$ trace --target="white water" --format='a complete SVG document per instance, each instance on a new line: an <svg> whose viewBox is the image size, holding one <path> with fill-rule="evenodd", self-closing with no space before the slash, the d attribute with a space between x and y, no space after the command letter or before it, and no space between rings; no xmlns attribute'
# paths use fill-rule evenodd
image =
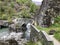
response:
<svg viewBox="0 0 60 45"><path fill-rule="evenodd" d="M30 23L28 23L26 27L27 27L27 31L25 33L26 39L29 40L30 38L30 34L31 30L30 27Z"/></svg>
<svg viewBox="0 0 60 45"><path fill-rule="evenodd" d="M17 38L18 37L23 35L19 34L22 32L18 33L12 32L9 34L9 30L7 29L1 29L0 32L0 37L5 39L6 38L8 39L9 38L12 38L16 36L16 40ZM28 41L30 38L30 34L31 30L30 27L30 23L28 23L26 27L27 27L27 29L25 33L25 37ZM9 36L8 37L8 38L6 37Z"/></svg>
<svg viewBox="0 0 60 45"><path fill-rule="evenodd" d="M21 32L18 33L12 32L11 33L0 37L0 40L5 40L3 41L7 40L12 39L18 40L21 39L23 33Z"/></svg>

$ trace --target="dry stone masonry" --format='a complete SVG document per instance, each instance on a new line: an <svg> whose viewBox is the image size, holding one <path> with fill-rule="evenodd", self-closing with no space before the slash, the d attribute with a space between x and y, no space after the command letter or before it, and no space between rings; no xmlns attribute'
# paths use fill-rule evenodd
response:
<svg viewBox="0 0 60 45"><path fill-rule="evenodd" d="M31 30L30 35L29 39L30 38L28 41L25 37L23 38L21 37L25 36L25 32L22 31L18 32L11 32L8 34L4 36L0 37L0 45L24 45L29 41L38 42L39 40L42 44L43 45L53 45L53 43L49 36L45 31L41 31L37 29L34 25L31 24L29 29ZM16 29L15 28L15 30L16 30ZM20 30L20 29L19 28L19 30Z"/></svg>
<svg viewBox="0 0 60 45"><path fill-rule="evenodd" d="M31 25L31 41L38 42L36 41L41 41L42 43L42 45L53 45L53 41L52 40L49 36L45 31L39 31L35 26Z"/></svg>

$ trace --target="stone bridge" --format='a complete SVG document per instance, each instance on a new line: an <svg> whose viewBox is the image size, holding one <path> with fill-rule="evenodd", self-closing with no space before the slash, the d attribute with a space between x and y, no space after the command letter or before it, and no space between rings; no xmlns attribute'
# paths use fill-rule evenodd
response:
<svg viewBox="0 0 60 45"><path fill-rule="evenodd" d="M52 40L49 36L45 31L41 31L37 29L34 25L31 24L31 28L29 29L31 29L30 36L30 41L36 42L40 41L42 44L43 45L53 45L53 41ZM10 44L6 42L6 43L0 41L1 44L0 45L8 45ZM20 29L19 28L19 30L20 30ZM18 40L17 39L17 41L18 41ZM20 43L21 43L21 42L20 41ZM24 44L23 43L23 45L24 45Z"/></svg>
<svg viewBox="0 0 60 45"><path fill-rule="evenodd" d="M12 21L15 23L16 25L16 23L20 25L21 26L24 24L33 23L33 19L29 18L31 19L27 18L18 18Z"/></svg>
<svg viewBox="0 0 60 45"><path fill-rule="evenodd" d="M42 44L43 45L53 45L53 41L45 31L41 31L36 28L35 26L31 25L31 29L30 40L34 42L36 42L40 41Z"/></svg>
<svg viewBox="0 0 60 45"><path fill-rule="evenodd" d="M21 32L22 30L22 28L26 28L26 25L29 23L33 24L33 19L25 18L19 18L15 20L13 20L14 24L9 25L9 31Z"/></svg>

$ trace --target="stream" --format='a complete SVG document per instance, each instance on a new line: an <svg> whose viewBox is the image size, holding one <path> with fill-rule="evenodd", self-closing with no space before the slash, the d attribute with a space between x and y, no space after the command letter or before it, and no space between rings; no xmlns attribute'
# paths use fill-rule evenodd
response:
<svg viewBox="0 0 60 45"><path fill-rule="evenodd" d="M0 37L8 34L8 30L9 32L8 28L3 28L1 29L0 30Z"/></svg>

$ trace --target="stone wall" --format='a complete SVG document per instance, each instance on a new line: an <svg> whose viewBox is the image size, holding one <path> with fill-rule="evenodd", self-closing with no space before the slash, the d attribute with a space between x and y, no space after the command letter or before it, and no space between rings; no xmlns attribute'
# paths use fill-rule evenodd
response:
<svg viewBox="0 0 60 45"><path fill-rule="evenodd" d="M50 38L48 34L44 31L39 31L35 26L31 25L31 35L30 33L31 38L30 36L31 41L35 42L40 41L41 41L42 45L53 45L52 39Z"/></svg>
<svg viewBox="0 0 60 45"><path fill-rule="evenodd" d="M48 34L44 31L40 31L40 37L41 35L40 39L43 45L53 45L52 39L50 38Z"/></svg>
<svg viewBox="0 0 60 45"><path fill-rule="evenodd" d="M13 20L17 20L12 22L16 23L14 24L18 23L20 26L24 24L25 22L25 24L30 23L34 22L33 21L33 19L29 18L18 18Z"/></svg>
<svg viewBox="0 0 60 45"><path fill-rule="evenodd" d="M24 28L24 27L22 27L23 24L27 25L28 23L31 23L31 24L33 23L33 19L29 19L29 18L19 18L16 20L16 22L14 21L14 24L9 25L9 31L17 32L18 31L18 32L21 32L22 31L22 28ZM17 20L19 20L17 21ZM16 23L16 22L18 22Z"/></svg>
<svg viewBox="0 0 60 45"><path fill-rule="evenodd" d="M31 32L30 37L31 41L34 41L35 42L39 40L39 35L40 31L32 25L31 26Z"/></svg>

